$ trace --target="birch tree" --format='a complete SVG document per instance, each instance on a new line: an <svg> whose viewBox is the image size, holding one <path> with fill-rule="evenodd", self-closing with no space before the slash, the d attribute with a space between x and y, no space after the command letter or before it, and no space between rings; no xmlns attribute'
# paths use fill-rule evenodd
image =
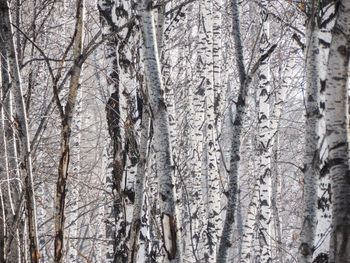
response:
<svg viewBox="0 0 350 263"><path fill-rule="evenodd" d="M258 171L259 181L259 203L258 226L260 251L257 260L261 262L271 262L271 256L271 208L271 147L273 143L273 134L270 129L270 104L269 100L270 92L270 66L269 61L267 58L260 66L258 75L259 79L259 85L258 90L259 102L258 124L259 130L257 144L259 159L259 167ZM259 45L259 51L261 56L267 51L270 45L270 26L269 17L263 9L260 13L262 32ZM267 6L267 2L262 1L262 6Z"/></svg>
<svg viewBox="0 0 350 263"><path fill-rule="evenodd" d="M106 106L106 111L110 134L113 146L113 178L109 178L113 182L114 208L116 228L115 235L115 260L122 260L126 261L130 257L130 253L136 253L134 248L132 252L129 250L128 233L132 231L133 226L131 221L135 199L135 184L137 181L137 165L139 158L137 136L137 127L140 122L141 112L138 112L138 101L137 94L139 90L138 56L138 42L140 34L136 23L132 23L126 28L120 32L118 37L112 38L108 43L108 58L111 62L108 84L111 89L111 95ZM118 1L114 3L106 1L100 1L99 6L103 27L106 33L109 32L113 33L120 26L127 22L133 15L134 10L132 4L126 1ZM142 194L137 197L142 199ZM137 211L142 211L140 206ZM114 8L118 11L114 13Z"/></svg>
<svg viewBox="0 0 350 263"><path fill-rule="evenodd" d="M310 17L307 23L307 33L306 37L307 41L306 50L306 75L307 79L305 96L306 106L306 124L305 137L304 180L303 218L300 239L301 240L299 262L311 262L312 258L317 220L316 218L317 184L318 144L318 125L319 111L318 106L319 83L319 50L318 26L316 23L316 15L319 7L315 1L311 1L307 4L310 11Z"/></svg>
<svg viewBox="0 0 350 263"><path fill-rule="evenodd" d="M332 32L332 39L329 56L328 65L328 71L325 88L326 106L325 114L326 122L326 129L328 149L328 160L333 196L332 198L333 210L332 231L330 245L330 258L329 262L343 263L350 262L350 244L349 240L350 218L350 197L348 163L348 109L349 47L350 24L349 20L350 4L348 1L340 1L338 9L336 22Z"/></svg>
<svg viewBox="0 0 350 263"><path fill-rule="evenodd" d="M159 193L161 213L161 224L165 251L170 262L182 262L181 237L178 221L179 220L175 203L176 201L174 174L174 169L169 134L169 126L165 103L163 95L163 87L160 69L155 30L151 6L149 1L143 1L138 3L138 12L140 16L140 21L143 40L143 60L145 64L146 77L154 130L154 145L157 163L157 170L159 189Z"/></svg>

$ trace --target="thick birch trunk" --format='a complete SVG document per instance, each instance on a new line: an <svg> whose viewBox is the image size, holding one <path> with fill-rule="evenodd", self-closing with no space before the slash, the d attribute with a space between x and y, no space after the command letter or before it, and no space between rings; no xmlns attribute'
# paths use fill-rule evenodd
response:
<svg viewBox="0 0 350 263"><path fill-rule="evenodd" d="M68 184L68 192L70 192L70 197L69 216L67 216L68 226L69 224L67 243L67 247L69 247L67 254L67 258L68 262L73 263L77 262L77 242L73 240L78 236L78 207L79 197L78 186L71 180ZM78 179L81 178L80 173L80 165L81 161L80 154L81 137L82 119L82 87L80 87L77 92L75 116L72 122L72 132L71 163L71 178L73 177ZM70 242L73 245L69 245Z"/></svg>
<svg viewBox="0 0 350 263"><path fill-rule="evenodd" d="M319 32L320 53L319 56L320 63L319 64L319 75L321 86L320 84L319 105L320 117L318 121L319 131L318 149L319 157L319 176L317 190L318 199L317 200L317 224L315 236L316 237L313 257L314 259L322 257L325 255L329 256L330 232L332 219L331 198L331 187L329 173L326 172L328 155L325 116L325 81L327 77L327 67L329 51L329 47L331 42L332 34L331 32L335 22L335 18L330 19L333 15L336 9L331 1L331 6L320 6L323 10L322 23L327 22L327 23Z"/></svg>
<svg viewBox="0 0 350 263"><path fill-rule="evenodd" d="M253 242L256 229L256 225L258 210L259 187L259 185L256 174L253 169L255 165L253 162L253 165L249 165L250 176L254 178L252 185L252 192L247 214L243 228L243 234L241 238L242 245L240 257L240 262L243 263L247 262L251 262L253 257L252 251L253 247Z"/></svg>
<svg viewBox="0 0 350 263"><path fill-rule="evenodd" d="M300 236L300 247L299 262L311 263L312 259L317 221L316 214L317 191L318 157L318 126L319 110L318 106L319 82L319 59L318 57L320 52L319 47L318 30L315 19L312 16L308 22L307 31L306 69L307 78L305 98L306 104L306 125L305 138L304 177L304 187L303 214L301 231ZM316 12L317 7L313 6L312 15Z"/></svg>
<svg viewBox="0 0 350 263"><path fill-rule="evenodd" d="M36 216L36 207L34 195L32 164L30 149L29 135L25 105L23 97L21 79L18 63L18 60L15 48L12 30L10 13L8 4L6 0L2 0L0 3L0 13L2 28L2 34L6 47L12 80L15 103L16 103L16 120L18 124L17 128L21 144L21 157L25 178L25 193L27 205L29 238L30 244L30 258L31 262L39 262L38 240Z"/></svg>
<svg viewBox="0 0 350 263"><path fill-rule="evenodd" d="M328 156L328 162L332 188L332 194L333 214L330 250L330 263L346 263L350 262L350 188L348 155L348 145L349 141L348 134L348 90L349 72L349 52L350 48L348 40L350 36L350 1L340 1L339 4L337 18L335 26L333 30L328 63L328 74L325 87L326 105L326 109L325 113L327 138L329 155Z"/></svg>
<svg viewBox="0 0 350 263"><path fill-rule="evenodd" d="M144 43L143 56L147 76L146 76L153 122L154 134L154 147L156 155L157 164L157 169L161 213L161 222L163 234L164 247L167 257L170 262L182 262L181 239L181 235L178 223L178 217L175 204L176 200L175 189L174 167L172 157L169 133L169 129L168 116L166 111L166 107L163 95L163 86L162 82L156 41L155 30L150 2L144 1L139 4L138 11L140 16L141 28Z"/></svg>
<svg viewBox="0 0 350 263"><path fill-rule="evenodd" d="M141 113L138 112L137 97L136 91L140 81L137 65L138 61L138 45L140 34L136 25L132 23L115 37L108 42L107 59L111 61L111 72L109 75L108 86L112 89L106 108L109 132L112 139L113 148L113 178L106 179L113 182L114 206L114 220L116 225L115 238L115 260L127 261L130 256L128 234L133 227L132 222L133 212L135 200L135 185L137 174L137 165L139 158L137 136L137 127L139 126ZM107 1L99 1L99 8L103 30L107 33L114 33L118 28L118 26L125 24L132 15L132 7L130 2L126 1L117 1L116 3ZM114 9L119 11L114 13Z"/></svg>

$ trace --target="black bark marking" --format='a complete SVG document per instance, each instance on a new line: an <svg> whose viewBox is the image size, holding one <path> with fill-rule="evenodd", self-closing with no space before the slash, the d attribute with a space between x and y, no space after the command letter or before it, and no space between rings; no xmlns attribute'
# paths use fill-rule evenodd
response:
<svg viewBox="0 0 350 263"><path fill-rule="evenodd" d="M317 255L313 262L314 263L328 263L328 255L324 253L321 253Z"/></svg>
<svg viewBox="0 0 350 263"><path fill-rule="evenodd" d="M302 243L299 248L301 254L305 257L309 256L307 255L312 255L313 250L314 249L310 247L309 244L305 243Z"/></svg>
<svg viewBox="0 0 350 263"><path fill-rule="evenodd" d="M323 93L325 91L326 87L326 80L320 80L320 85L321 89L320 87L320 92Z"/></svg>

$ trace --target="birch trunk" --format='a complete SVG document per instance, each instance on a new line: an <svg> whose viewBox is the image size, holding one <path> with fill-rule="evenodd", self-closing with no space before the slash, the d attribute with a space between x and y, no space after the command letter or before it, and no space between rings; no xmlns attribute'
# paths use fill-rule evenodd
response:
<svg viewBox="0 0 350 263"><path fill-rule="evenodd" d="M231 245L231 237L233 228L235 221L235 212L237 204L238 174L240 155L241 139L243 123L246 110L246 103L248 84L249 84L246 78L246 72L243 59L243 52L240 29L238 5L236 0L231 0L231 7L233 19L233 31L235 48L236 58L236 64L239 76L240 86L238 97L236 104L236 111L233 124L231 153L230 158L230 166L228 187L227 194L227 206L225 219L217 256L217 263L223 263L227 262L227 257L229 248Z"/></svg>
<svg viewBox="0 0 350 263"><path fill-rule="evenodd" d="M137 164L139 160L139 152L137 138L137 129L141 120L141 112L138 112L138 100L136 92L138 88L140 80L137 65L139 63L138 48L138 43L140 38L140 34L136 24L132 23L108 42L108 58L111 62L108 84L111 89L111 95L107 103L106 108L109 132L112 139L113 148L113 178L107 179L113 182L114 199L114 220L116 225L115 238L115 260L125 262L130 258L131 248L128 238L128 234L133 228L132 222L135 199L135 185L137 174ZM119 1L115 2L103 1L99 1L99 9L104 33L112 33L116 31L120 25L124 25L132 16L133 7L131 3L127 1ZM114 9L117 10L114 14Z"/></svg>
<svg viewBox="0 0 350 263"><path fill-rule="evenodd" d="M145 186L146 172L145 168L146 168L147 153L150 121L148 109L146 108L145 97L144 99L141 126L141 134L139 152L140 159L138 163L138 167L135 186L135 203L133 213L133 217L131 227L129 246L129 257L128 261L131 263L138 263L138 254L140 246L139 239L140 232L142 225L142 210L144 198ZM141 253L144 251L140 251Z"/></svg>
<svg viewBox="0 0 350 263"><path fill-rule="evenodd" d="M7 156L6 138L4 129L5 125L4 121L5 117L3 108L1 103L0 120L0 138L1 136L0 143L0 168L1 166L0 175L0 262L3 263L7 261L7 250L6 252L7 235L10 234L11 236L11 230L8 234L8 229L6 221L13 218L13 210L8 208L12 203L9 197L10 196L8 184L9 184L9 172ZM0 98L2 103L4 97L4 85L2 85L2 90L0 90ZM10 231L13 224L10 223ZM2 63L0 67L3 67ZM2 75L0 79L3 79ZM3 60L1 57L1 62Z"/></svg>
<svg viewBox="0 0 350 263"><path fill-rule="evenodd" d="M81 85L77 92L76 103L75 117L72 121L72 144L71 151L71 178L76 178L76 180L68 181L68 192L71 192L70 197L69 216L67 216L69 229L68 230L67 247L69 248L67 252L67 262L73 263L77 261L77 251L76 247L78 247L77 242L73 240L78 237L78 210L79 196L78 185L73 181L77 181L81 178L80 173L81 167L80 169L81 160L80 155L81 139L82 117L82 89ZM70 242L73 245L69 245Z"/></svg>
<svg viewBox="0 0 350 263"><path fill-rule="evenodd" d="M207 44L211 46L207 52L206 57L210 59L207 64L207 84L205 93L206 99L206 123L207 135L206 140L207 152L207 156L208 190L208 227L206 233L208 239L206 248L208 255L207 262L215 262L217 251L219 234L222 230L222 220L220 199L221 201L220 179L218 166L217 153L218 149L216 128L218 121L218 116L217 111L219 96L221 92L221 84L220 75L221 71L220 62L220 33L221 20L220 11L216 9L220 7L220 1L214 1L211 5L212 13L206 18L212 20L211 29L207 29ZM210 1L206 1L206 7L210 7Z"/></svg>
<svg viewBox="0 0 350 263"><path fill-rule="evenodd" d="M156 160L159 189L159 193L161 213L161 223L163 234L164 249L170 262L182 262L181 239L181 235L178 223L178 217L175 204L176 200L174 170L169 134L169 125L165 102L163 95L163 87L160 69L153 16L150 1L139 2L138 11L140 18L141 28L144 46L143 53L143 58L145 65L147 83L153 122L154 132L154 147L156 155Z"/></svg>
<svg viewBox="0 0 350 263"><path fill-rule="evenodd" d="M317 224L315 236L316 237L313 257L314 259L329 255L330 235L329 236L332 218L331 201L331 187L329 173L326 172L328 155L325 116L325 80L327 77L327 67L329 51L332 35L331 31L334 26L335 18L332 18L336 8L331 3L323 5L321 2L320 9L323 14L321 24L327 23L320 29L319 34L320 52L319 57L320 61L319 66L320 87L319 100L320 117L318 121L319 125L318 129L319 129L318 151L319 155L319 176L317 190L318 199L317 200L317 210L316 214L317 218Z"/></svg>
<svg viewBox="0 0 350 263"><path fill-rule="evenodd" d="M300 247L299 262L311 263L314 246L316 226L317 222L316 213L317 191L318 158L318 126L319 110L318 105L319 82L319 49L318 28L314 17L316 14L318 8L312 1L309 3L311 11L311 17L308 22L307 28L306 67L306 75L307 79L305 96L306 106L306 119L304 169L304 187L303 214L301 231L300 236Z"/></svg>
<svg viewBox="0 0 350 263"><path fill-rule="evenodd" d="M350 17L350 1L340 1L339 4L336 23L333 29L328 64L328 73L325 87L326 105L325 117L326 119L326 129L328 148L329 153L328 158L329 171L331 180L332 190L333 217L330 250L330 263L350 263L350 188L348 156L348 145L349 141L348 134L348 109L348 101L349 61L349 57Z"/></svg>
<svg viewBox="0 0 350 263"><path fill-rule="evenodd" d="M259 69L259 76L258 101L259 105L258 122L258 130L259 128L257 144L258 142L259 170L258 168L259 187L259 205L258 226L260 251L258 257L259 257L258 262L267 263L272 261L271 256L271 199L271 149L273 138L272 139L273 134L270 129L270 104L269 100L270 94L270 70L269 61L265 60L261 65ZM261 13L262 32L259 49L261 57L268 49L270 34L269 32L270 28L269 18L263 9ZM267 7L267 1L262 1L262 6Z"/></svg>
<svg viewBox="0 0 350 263"><path fill-rule="evenodd" d="M26 205L28 216L28 225L30 248L30 258L31 262L39 262L38 240L36 216L36 207L34 195L32 164L30 149L30 144L26 110L25 107L25 103L23 98L21 78L19 70L17 54L16 53L11 22L11 18L8 4L6 0L0 1L0 6L2 30L2 35L4 40L9 61L10 74L12 81L15 102L16 104L16 121L18 124L17 128L21 144L21 158L23 166L23 174L25 174L25 187Z"/></svg>
<svg viewBox="0 0 350 263"><path fill-rule="evenodd" d="M273 177L272 178L272 183L271 202L273 218L274 233L273 237L276 244L276 257L279 262L283 263L283 254L282 231L282 225L280 213L282 196L281 189L281 179L279 163L280 153L279 154L280 145L279 141L280 133L280 124L285 102L286 95L288 88L290 88L291 84L294 61L290 56L285 56L288 60L285 66L281 66L279 71L281 75L280 85L274 93L275 100L274 104L274 108L272 113L272 117L270 121L270 131L273 135L273 156L274 162L272 166ZM281 61L282 64L282 58Z"/></svg>

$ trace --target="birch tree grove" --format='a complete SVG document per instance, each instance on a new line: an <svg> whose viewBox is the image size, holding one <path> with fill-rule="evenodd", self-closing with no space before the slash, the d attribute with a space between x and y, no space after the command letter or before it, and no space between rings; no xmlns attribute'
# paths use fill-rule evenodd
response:
<svg viewBox="0 0 350 263"><path fill-rule="evenodd" d="M16 104L16 109L14 121L17 123L17 131L20 142L21 152L21 164L24 176L25 184L25 195L27 212L27 216L30 251L30 262L39 262L40 255L38 249L37 223L36 220L36 204L34 196L33 175L30 141L29 137L27 116L23 96L21 74L20 76L18 61L18 56L16 52L14 41L12 37L13 32L11 24L11 18L9 8L6 1L2 1L0 6L2 21L1 20L2 30L1 34L3 39L7 55L8 56L2 59L8 59L9 63L9 74L11 77L11 82L13 86L14 100Z"/></svg>
<svg viewBox="0 0 350 263"><path fill-rule="evenodd" d="M0 263L55 262L161 263L226 263L230 262L251 263L343 263L350 262L349 115L349 73L350 4L344 0L297 1L271 0L231 1L219 0L138 0L14 1L0 0Z"/></svg>

